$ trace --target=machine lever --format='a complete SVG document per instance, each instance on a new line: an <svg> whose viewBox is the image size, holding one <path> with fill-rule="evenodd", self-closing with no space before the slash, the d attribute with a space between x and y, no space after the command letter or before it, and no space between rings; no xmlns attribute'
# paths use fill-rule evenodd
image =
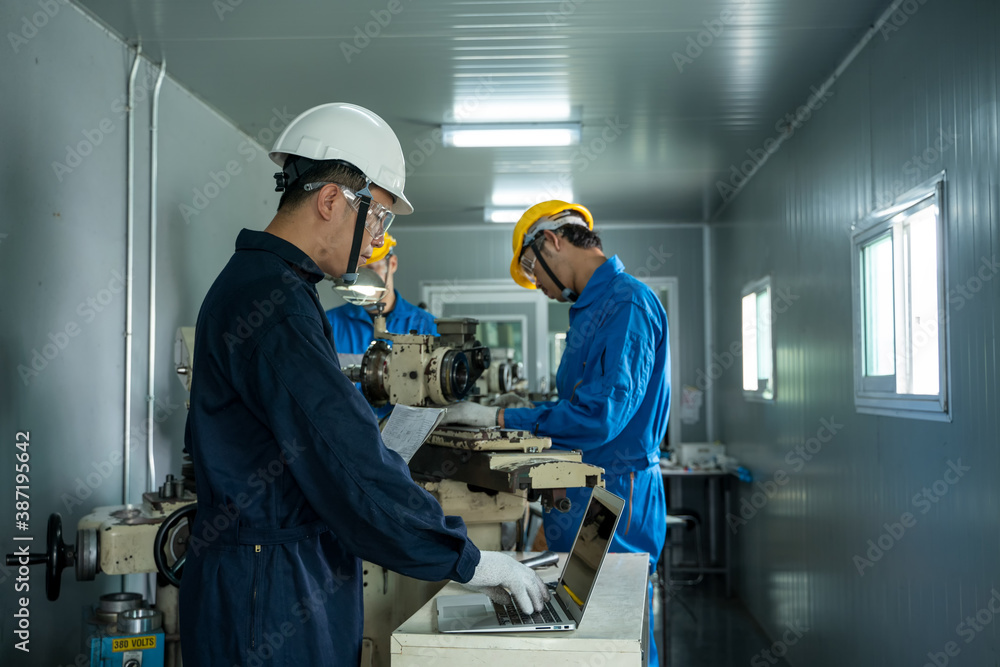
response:
<svg viewBox="0 0 1000 667"><path fill-rule="evenodd" d="M552 565L556 565L559 561L559 557L557 553L552 551L547 551L541 554L519 561L524 565L532 569L540 569Z"/></svg>

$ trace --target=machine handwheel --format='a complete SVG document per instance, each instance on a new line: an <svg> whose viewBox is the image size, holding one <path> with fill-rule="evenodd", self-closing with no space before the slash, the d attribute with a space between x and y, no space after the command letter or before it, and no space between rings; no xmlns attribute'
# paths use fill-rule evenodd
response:
<svg viewBox="0 0 1000 667"><path fill-rule="evenodd" d="M186 561L186 538L190 533L197 505L192 504L177 510L164 520L157 532L154 542L154 561L158 571L170 584L179 587L184 565ZM178 554L174 547L185 544L183 553ZM169 562L172 556L174 562Z"/></svg>
<svg viewBox="0 0 1000 667"><path fill-rule="evenodd" d="M53 512L48 519L46 552L42 554L25 554L21 553L7 554L5 561L7 566L16 567L26 565L46 565L46 594L49 601L54 601L59 597L61 584L61 575L64 568L74 565L76 555L74 547L63 542L62 537L62 526L61 515Z"/></svg>

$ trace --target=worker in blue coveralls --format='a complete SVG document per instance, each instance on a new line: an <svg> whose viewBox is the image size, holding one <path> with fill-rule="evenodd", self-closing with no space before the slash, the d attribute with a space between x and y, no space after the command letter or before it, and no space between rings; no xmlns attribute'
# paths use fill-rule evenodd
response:
<svg viewBox="0 0 1000 667"><path fill-rule="evenodd" d="M432 314L406 301L394 287L394 276L398 267L398 257L395 252L396 240L387 233L381 248L375 248L363 269L375 272L385 285L384 295L378 303L384 305L387 332L402 334L411 333L437 335L437 329ZM361 357L374 339L373 319L378 312L377 304L362 306L349 303L326 311L333 333L334 342L341 362L344 366L361 363ZM393 405L387 404L374 409L379 419L389 415Z"/></svg>
<svg viewBox="0 0 1000 667"><path fill-rule="evenodd" d="M650 574L654 573L666 536L666 510L664 488L659 467L659 446L666 433L670 404L668 324L664 308L654 292L626 272L618 256L605 257L590 211L581 205L549 200L527 210L514 228L511 276L522 287L541 290L548 298L572 303L565 349L557 372L558 401L537 404L534 408L495 408L464 401L449 407L443 422L522 429L551 438L555 448L582 450L584 462L604 467L607 489L627 500L610 551L649 553ZM573 508L565 515L555 511L545 514L545 535L549 549L568 552L577 531L590 490L568 489ZM650 665L660 664L650 622Z"/></svg>
<svg viewBox="0 0 1000 667"><path fill-rule="evenodd" d="M341 368L316 286L327 274L355 281L357 268L382 242L394 215L413 212L403 193L405 166L400 144L390 127L376 114L352 104L321 104L295 118L278 139L269 156L282 168L275 176L282 195L276 215L264 231L241 230L235 252L206 295L198 317L186 448L193 458L198 498L180 589L180 633L185 667L229 667L233 665L359 665L363 623L361 558L411 577L427 580L454 579L528 611L541 609L549 593L534 572L504 553L479 551L469 540L461 518L444 515L438 502L412 480L403 458L384 447L373 412Z"/></svg>

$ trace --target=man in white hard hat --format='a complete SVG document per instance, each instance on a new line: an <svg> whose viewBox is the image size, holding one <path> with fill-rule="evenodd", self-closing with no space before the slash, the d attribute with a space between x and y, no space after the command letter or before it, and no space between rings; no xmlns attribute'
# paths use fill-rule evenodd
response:
<svg viewBox="0 0 1000 667"><path fill-rule="evenodd" d="M349 303L327 310L326 314L331 324L333 337L340 360L344 366L361 363L362 356L374 339L374 320L381 306L386 319L386 329L389 333L437 335L437 330L433 314L406 301L395 288L394 277L398 268L398 258L395 252L396 240L387 233L382 246L374 249L363 270L373 272L386 287L379 300L361 305ZM391 403L373 409L380 420L392 411Z"/></svg>
<svg viewBox="0 0 1000 667"><path fill-rule="evenodd" d="M303 113L285 129L269 155L282 169L275 176L282 195L277 213L264 232L243 229L236 240L236 252L209 290L198 316L191 400L185 441L194 463L198 500L180 591L181 646L186 667L270 664L299 665L359 665L362 634L362 558L406 575L427 580L453 579L477 587L502 601L506 588L524 611L539 610L549 593L533 572L503 553L481 552L468 540L462 520L444 515L435 499L412 481L403 459L383 446L373 412L342 371L315 285L328 273L349 283L357 279L357 267L380 245L393 216L413 212L403 192L405 168L399 143L390 127L374 113L350 104L325 104Z"/></svg>

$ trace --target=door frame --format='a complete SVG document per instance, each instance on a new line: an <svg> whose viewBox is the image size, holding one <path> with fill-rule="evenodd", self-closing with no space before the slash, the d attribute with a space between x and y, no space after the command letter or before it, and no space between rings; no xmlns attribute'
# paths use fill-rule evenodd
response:
<svg viewBox="0 0 1000 667"><path fill-rule="evenodd" d="M665 309L668 314L669 351L671 368L670 376L670 411L669 420L673 428L668 429L668 444L671 449L677 449L682 441L681 402L682 404L683 389L680 383L681 369L680 370L681 346L679 327L679 279L675 276L638 278L639 280L656 292L659 298L661 289L666 292L666 300Z"/></svg>
<svg viewBox="0 0 1000 667"><path fill-rule="evenodd" d="M440 318L445 304L471 304L480 305L494 303L518 303L533 306L535 318L535 330L533 335L537 352L536 359L527 359L527 349L524 357L534 368L535 381L532 391L548 391L549 364L548 351L548 298L536 290L528 290L512 285L509 280L471 280L421 281L422 301L428 305L428 311ZM527 348L527 335L523 340Z"/></svg>

